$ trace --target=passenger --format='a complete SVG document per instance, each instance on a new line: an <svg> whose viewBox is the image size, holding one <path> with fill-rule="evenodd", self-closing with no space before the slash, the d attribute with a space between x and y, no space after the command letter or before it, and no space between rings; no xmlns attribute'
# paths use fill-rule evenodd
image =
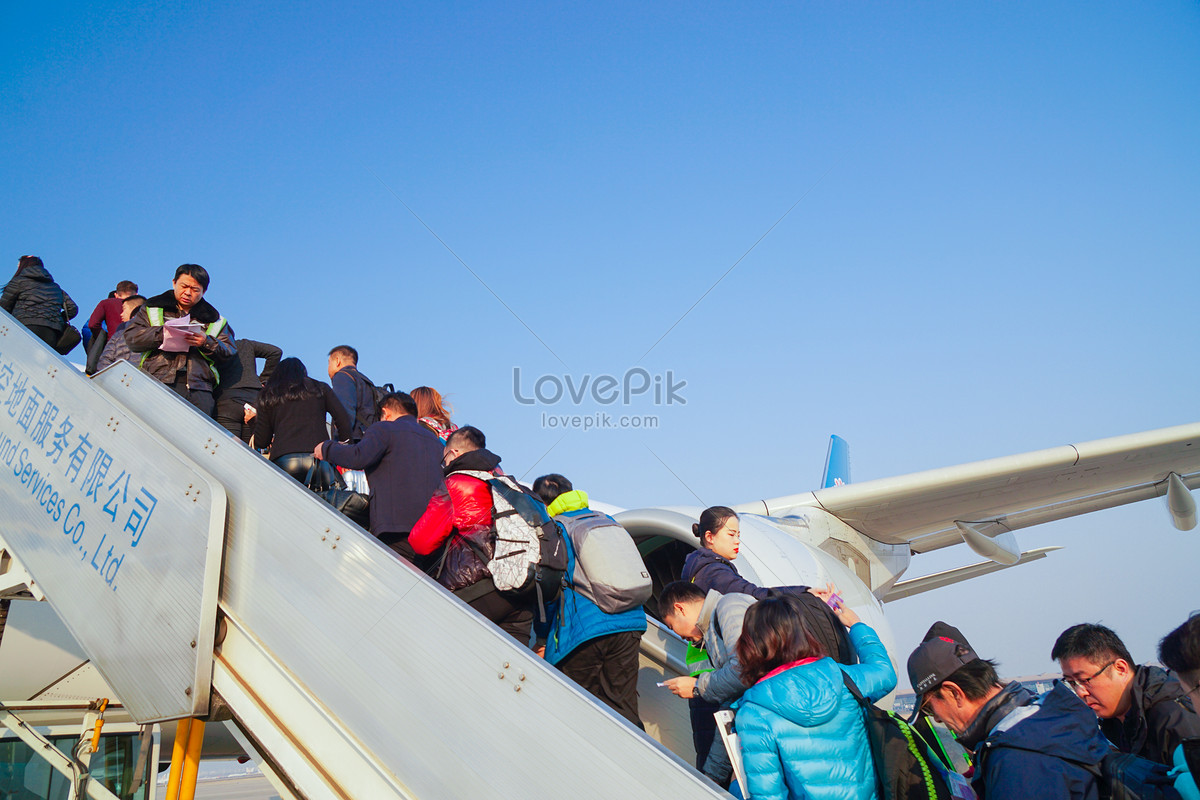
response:
<svg viewBox="0 0 1200 800"><path fill-rule="evenodd" d="M830 659L804 623L805 609L795 596L783 595L760 601L747 610L737 649L744 683L749 687L737 704L736 729L741 744L750 797L759 798L870 800L877 797L876 776L861 706L842 680L845 673L865 696L876 701L895 689L897 678L887 652L874 630L860 621L855 612L839 602L837 612L862 663L846 667Z"/></svg>
<svg viewBox="0 0 1200 800"><path fill-rule="evenodd" d="M54 280L39 257L26 255L20 257L17 270L0 295L0 306L51 347L56 349L68 321L78 315L78 307L70 297Z"/></svg>
<svg viewBox="0 0 1200 800"><path fill-rule="evenodd" d="M1136 665L1121 639L1109 628L1096 624L1080 624L1067 629L1059 636L1052 649L1051 657L1059 662L1065 681L1100 718L1100 728L1117 749L1168 765L1172 763L1173 753L1183 738L1200 736L1200 719L1178 680L1156 666Z"/></svg>
<svg viewBox="0 0 1200 800"><path fill-rule="evenodd" d="M437 491L445 488L439 462L442 452L440 440L415 420L413 399L404 393L391 393L384 397L379 406L380 420L369 427L361 441L351 444L326 441L318 443L312 454L335 465L355 469L365 469L370 487L370 532L400 556L412 562L415 555L409 543L409 534Z"/></svg>
<svg viewBox="0 0 1200 800"><path fill-rule="evenodd" d="M578 556L569 535L564 537L569 558L560 598L547 609L547 623L535 626L539 639L546 642L538 651L546 660L635 725L644 729L638 713L637 685L640 643L647 626L645 612L641 606L617 613L606 613L594 602L575 590L572 581ZM569 530L581 516L593 520L598 515L614 526L620 525L612 518L589 509L587 493L574 489L570 481L562 475L552 474L539 477L533 483L533 491L547 506L548 512Z"/></svg>
<svg viewBox="0 0 1200 800"><path fill-rule="evenodd" d="M692 526L693 533L700 541L701 547L688 555L684 563L681 579L692 582L705 591L712 589L722 593L738 592L750 595L756 599L764 599L774 593L785 592L798 595L807 591L809 587L803 586L766 588L759 586L743 578L731 562L737 558L740 547L740 521L738 516L731 508L721 506L707 508L701 515L699 523Z"/></svg>
<svg viewBox="0 0 1200 800"><path fill-rule="evenodd" d="M132 317L147 299L140 295L134 295L122 301L121 322L109 337L99 358L96 365L96 371L102 370L119 360L125 360L133 363L134 359L131 351L125 341L125 332Z"/></svg>
<svg viewBox="0 0 1200 800"><path fill-rule="evenodd" d="M683 580L670 583L663 589L659 599L660 619L677 634L694 645L704 644L714 670L695 676L685 676L668 679L664 683L667 689L681 698L700 698L720 708L727 708L745 692L737 651L737 643L742 631L744 614L757 601L751 596L740 593L721 594L715 590L704 591L692 583ZM697 753L701 771L722 787L728 788L732 775L732 768L725 747L718 740L713 742L706 754Z"/></svg>
<svg viewBox="0 0 1200 800"><path fill-rule="evenodd" d="M373 385L368 378L358 371L358 350L348 345L340 345L329 351L328 372L333 390L353 420L353 429L350 436L350 442L356 442L362 439L366 430L378 419Z"/></svg>
<svg viewBox="0 0 1200 800"><path fill-rule="evenodd" d="M353 423L328 384L310 378L304 365L298 358L287 358L279 362L258 399L258 411L253 432L258 449L269 449L271 461L302 483L314 463L313 448L328 438L326 414L332 417L338 440L345 438Z"/></svg>
<svg viewBox="0 0 1200 800"><path fill-rule="evenodd" d="M232 357L237 352L232 328L213 306L203 299L210 282L209 273L201 265L185 264L176 269L172 290L150 298L131 319L125 331L126 342L132 352L141 354L139 367L189 401L207 416L212 417L215 407L214 390L220 380L215 362ZM187 333L183 338L188 348L179 352L162 350L165 321L189 316L192 322L205 326L204 333Z"/></svg>
<svg viewBox="0 0 1200 800"><path fill-rule="evenodd" d="M944 724L957 734L961 743L975 752L976 764L972 781L979 796L992 800L1097 800L1100 793L1094 773L1110 747L1095 724L1095 717L1063 683L1056 683L1050 691L1038 697L1015 681L1005 685L1000 682L993 661L980 659L957 629L937 621L908 659L907 669L916 697L916 707Z"/></svg>
<svg viewBox="0 0 1200 800"><path fill-rule="evenodd" d="M122 316L124 301L138 293L138 285L132 281L124 280L118 283L115 290L105 299L98 303L88 320L86 328L90 333L90 340L85 343L88 355L85 373L89 375L94 374L98 369L98 363L105 347L116 331L127 319Z"/></svg>
<svg viewBox="0 0 1200 800"><path fill-rule="evenodd" d="M221 381L216 402L216 418L218 423L249 445L256 426L247 423L247 416L253 419L246 406L256 408L260 392L280 362L282 350L275 345L242 338L238 338L236 348L236 357L220 363ZM315 442L310 442L298 451L307 455ZM261 374L257 370L256 359L264 359L264 364ZM323 434L319 440L326 438Z"/></svg>
<svg viewBox="0 0 1200 800"><path fill-rule="evenodd" d="M416 553L424 557L440 552L441 556L429 571L438 582L522 644L529 644L533 614L531 602L515 599L496 590L486 565L495 549L491 491L484 476L499 474L500 457L486 449L486 437L477 427L464 426L451 434L444 447L442 460L446 491L435 495L413 529L409 542Z"/></svg>
<svg viewBox="0 0 1200 800"><path fill-rule="evenodd" d="M443 401L442 395L435 389L426 386L422 386L415 389L410 393L417 405L418 413L418 420L436 434L445 443L449 434L456 430L458 426L452 423L450 417L450 408Z"/></svg>
<svg viewBox="0 0 1200 800"><path fill-rule="evenodd" d="M1189 619L1162 639L1158 647L1159 660L1176 675L1185 690L1180 699L1187 698L1193 705L1200 700L1200 613L1194 613ZM1200 789L1197 784L1197 778L1200 774L1200 740L1192 740L1174 750L1173 761L1179 773L1174 786L1185 800L1200 800Z"/></svg>

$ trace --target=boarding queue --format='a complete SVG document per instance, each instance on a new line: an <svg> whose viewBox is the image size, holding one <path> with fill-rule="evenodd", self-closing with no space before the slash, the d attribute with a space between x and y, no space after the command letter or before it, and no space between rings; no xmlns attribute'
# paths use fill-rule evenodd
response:
<svg viewBox="0 0 1200 800"><path fill-rule="evenodd" d="M946 798L1089 800L1120 797L1200 799L1195 780L1200 760L1200 612L1166 635L1158 647L1161 666L1137 663L1114 630L1087 622L1067 628L1049 648L1063 678L1041 695L999 677L996 660L982 658L956 626L936 621L906 659L916 704L910 720L882 711L872 704L895 690L898 678L879 635L842 602L835 585L760 587L742 578L735 565L740 543L739 515L725 506L706 509L693 527L698 547L685 560L681 579L663 586L655 603L637 550L614 518L590 508L587 495L562 474L549 473L527 488L505 473L481 429L452 423L452 410L437 390L422 385L408 393L374 383L359 370L357 349L343 343L329 350L326 384L275 345L236 337L230 323L205 299L211 276L196 263L178 266L168 290L147 299L126 279L97 304L82 332L70 323L80 310L37 256L22 256L0 304L30 331L64 355L83 343L89 375L122 358L145 371L359 523L382 542L639 728L637 697L638 653L648 610L688 643L691 674L667 680L661 686L689 704L698 769L735 797L847 800ZM511 540L535 543L522 551L500 552Z"/></svg>

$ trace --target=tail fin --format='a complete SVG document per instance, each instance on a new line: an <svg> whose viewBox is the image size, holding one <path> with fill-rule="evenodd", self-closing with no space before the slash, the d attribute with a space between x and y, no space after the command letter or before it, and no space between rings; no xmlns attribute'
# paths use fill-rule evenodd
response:
<svg viewBox="0 0 1200 800"><path fill-rule="evenodd" d="M826 488L850 483L851 479L850 470L849 447L847 441L836 435L831 435L821 487Z"/></svg>

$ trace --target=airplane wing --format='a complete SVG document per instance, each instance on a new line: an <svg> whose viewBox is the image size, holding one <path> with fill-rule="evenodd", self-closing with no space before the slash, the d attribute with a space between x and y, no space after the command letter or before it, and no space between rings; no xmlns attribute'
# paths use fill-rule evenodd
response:
<svg viewBox="0 0 1200 800"><path fill-rule="evenodd" d="M1188 490L1200 486L1200 422L889 478L839 486L738 506L739 510L785 517L793 508L816 507L826 510L870 538L889 544L909 544L914 553L927 552L971 540L976 532L992 538L1017 529L1168 494L1169 477L1173 472ZM1171 503L1191 504L1191 499L1181 487L1171 492Z"/></svg>

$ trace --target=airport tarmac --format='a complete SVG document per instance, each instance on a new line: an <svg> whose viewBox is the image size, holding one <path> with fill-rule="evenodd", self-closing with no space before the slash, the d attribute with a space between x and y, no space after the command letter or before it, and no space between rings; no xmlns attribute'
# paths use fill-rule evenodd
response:
<svg viewBox="0 0 1200 800"><path fill-rule="evenodd" d="M211 781L202 781L197 784L195 800L281 800L280 796L265 776L259 776L244 778L235 778Z"/></svg>

